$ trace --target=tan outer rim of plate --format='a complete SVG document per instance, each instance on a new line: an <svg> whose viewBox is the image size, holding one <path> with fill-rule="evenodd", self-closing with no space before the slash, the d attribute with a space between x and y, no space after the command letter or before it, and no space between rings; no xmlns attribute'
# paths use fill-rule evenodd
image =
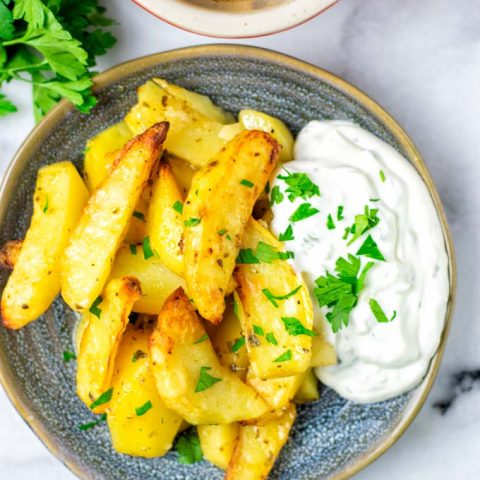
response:
<svg viewBox="0 0 480 480"><path fill-rule="evenodd" d="M450 288L445 325L438 350L433 358L426 376L411 401L401 420L387 439L381 441L363 456L350 464L342 471L335 475L331 480L345 480L357 473L379 457L397 441L418 414L424 403L432 386L440 365L452 319L456 290L456 266L453 242L442 203L428 170L414 144L397 122L379 105L360 90L337 76L320 68L289 56L261 48L238 45L217 44L183 48L155 54L128 61L111 68L95 77L95 89L101 89L137 71L151 67L161 62L188 58L216 56L240 56L246 58L251 57L268 61L317 77L352 97L378 118L393 134L399 142L427 185L440 219L449 261L449 274ZM9 198L14 187L12 180L19 176L25 163L36 146L66 114L75 108L63 99L33 130L21 146L10 163L0 187L0 199ZM28 409L25 403L16 396L14 381L5 365L0 364L0 381L12 403L23 418L49 450L80 478L85 479L93 478L87 468L80 466L73 458L51 439L47 430L42 424ZM4 218L6 207L5 202L0 201L0 219Z"/></svg>

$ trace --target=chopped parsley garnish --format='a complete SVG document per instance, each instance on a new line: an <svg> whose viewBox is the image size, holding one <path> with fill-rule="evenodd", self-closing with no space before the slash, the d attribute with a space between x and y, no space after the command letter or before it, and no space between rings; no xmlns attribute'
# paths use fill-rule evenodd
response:
<svg viewBox="0 0 480 480"><path fill-rule="evenodd" d="M320 212L319 211L319 210L313 207L312 207L310 203L303 203L299 205L299 206L289 218L289 221L293 222L297 222L303 220L312 216Z"/></svg>
<svg viewBox="0 0 480 480"><path fill-rule="evenodd" d="M101 304L102 300L103 300L101 295L99 295L95 300L91 306L89 310L89 312L99 318L101 317L102 310L99 308L97 307Z"/></svg>
<svg viewBox="0 0 480 480"><path fill-rule="evenodd" d="M226 237L229 241L232 241L232 238L231 237L227 232Z"/></svg>
<svg viewBox="0 0 480 480"><path fill-rule="evenodd" d="M301 288L301 284L298 287L284 295L275 295L267 288L262 289L262 292L267 299L276 307L278 307L278 302L277 304L276 300L285 300L291 297L297 293Z"/></svg>
<svg viewBox="0 0 480 480"><path fill-rule="evenodd" d="M383 170L380 170L379 173L380 178L382 182L385 182L386 178L385 174Z"/></svg>
<svg viewBox="0 0 480 480"><path fill-rule="evenodd" d="M183 213L183 205L180 201L176 200L172 207L177 213L181 214Z"/></svg>
<svg viewBox="0 0 480 480"><path fill-rule="evenodd" d="M231 348L231 350L233 353L237 353L244 345L245 347L246 340L245 342L245 337L239 337L234 343Z"/></svg>
<svg viewBox="0 0 480 480"><path fill-rule="evenodd" d="M372 202L378 202L381 200L378 198L370 198L369 201Z"/></svg>
<svg viewBox="0 0 480 480"><path fill-rule="evenodd" d="M202 460L203 455L199 439L196 433L190 433L182 436L178 439L175 445L175 448L179 455L179 463L184 464L193 464Z"/></svg>
<svg viewBox="0 0 480 480"><path fill-rule="evenodd" d="M94 409L99 406L109 402L111 400L113 392L113 387L103 393L90 405L90 409Z"/></svg>
<svg viewBox="0 0 480 480"><path fill-rule="evenodd" d="M343 326L348 326L350 313L356 305L358 300L358 296L363 287L367 273L374 264L373 262L368 262L360 272L361 262L359 258L349 254L348 260L341 257L337 260L335 269L338 275L337 277L327 272L326 276L318 277L315 282L317 286L314 291L316 297L320 307L326 306L332 309L326 314L326 319L330 323L334 333L338 332Z"/></svg>
<svg viewBox="0 0 480 480"><path fill-rule="evenodd" d="M293 228L291 224L290 223L285 231L286 232L280 233L279 238L280 241L289 241L294 240Z"/></svg>
<svg viewBox="0 0 480 480"><path fill-rule="evenodd" d="M252 188L254 185L255 184L250 181L246 179L242 179L240 182L240 184L249 188Z"/></svg>
<svg viewBox="0 0 480 480"><path fill-rule="evenodd" d="M370 209L368 205L365 205L363 214L356 215L354 223L350 228L349 234L350 232L353 236L348 243L349 246L364 234L364 233L373 228L380 222L380 218L378 216L378 209Z"/></svg>
<svg viewBox="0 0 480 480"><path fill-rule="evenodd" d="M134 211L132 216L140 220L145 221L145 217L143 213L139 211Z"/></svg>
<svg viewBox="0 0 480 480"><path fill-rule="evenodd" d="M217 233L221 236L225 235L227 232L227 230L225 229L221 229L220 231L219 229Z"/></svg>
<svg viewBox="0 0 480 480"><path fill-rule="evenodd" d="M195 393L201 392L211 387L223 379L214 377L207 373L212 368L207 366L202 366L200 369L200 373L199 378L197 384L195 388Z"/></svg>
<svg viewBox="0 0 480 480"><path fill-rule="evenodd" d="M261 241L257 245L256 251L255 252L250 248L240 250L237 258L235 263L242 264L250 264L267 263L271 263L276 260L284 260L288 259L293 258L293 252L288 251L284 252L279 252L272 246Z"/></svg>
<svg viewBox="0 0 480 480"><path fill-rule="evenodd" d="M48 195L46 195L45 199L45 203L43 208L43 212L44 214L47 213L47 212L49 208L49 202Z"/></svg>
<svg viewBox="0 0 480 480"><path fill-rule="evenodd" d="M385 259L371 235L368 235L364 242L357 252L356 251L356 255L360 255L364 256L381 261L385 261Z"/></svg>
<svg viewBox="0 0 480 480"><path fill-rule="evenodd" d="M267 342L273 345L278 346L278 342L275 337L273 332L270 332L266 334L265 338Z"/></svg>
<svg viewBox="0 0 480 480"><path fill-rule="evenodd" d="M351 229L350 227L346 227L342 239L345 240L347 239Z"/></svg>
<svg viewBox="0 0 480 480"><path fill-rule="evenodd" d="M288 186L286 192L288 195L288 199L292 202L299 197L305 200L314 196L320 196L320 191L318 186L311 181L307 174L303 173L290 173L286 169L287 175L279 175L277 178L284 181Z"/></svg>
<svg viewBox="0 0 480 480"><path fill-rule="evenodd" d="M139 359L143 359L147 357L147 354L143 351L141 349L137 349L132 356L132 363L136 363Z"/></svg>
<svg viewBox="0 0 480 480"><path fill-rule="evenodd" d="M293 317L280 317L284 325L286 330L289 335L294 336L304 335L313 337L314 336L318 336L318 334L312 330L305 327L297 318Z"/></svg>
<svg viewBox="0 0 480 480"><path fill-rule="evenodd" d="M201 221L201 219L200 218L196 218L192 217L185 221L184 220L184 224L186 227L190 227L198 225Z"/></svg>
<svg viewBox="0 0 480 480"><path fill-rule="evenodd" d="M136 255L137 253L137 245L135 244L130 244L129 246L130 252L132 255Z"/></svg>
<svg viewBox="0 0 480 480"><path fill-rule="evenodd" d="M327 218L327 224L326 224L328 229L331 230L335 229L336 227L333 218L331 214L329 214Z"/></svg>
<svg viewBox="0 0 480 480"><path fill-rule="evenodd" d="M196 345L194 344L199 344L209 339L208 334L205 333L205 334L198 338L193 344Z"/></svg>
<svg viewBox="0 0 480 480"><path fill-rule="evenodd" d="M66 364L72 360L76 360L77 357L75 353L68 351L64 351L63 354L63 359Z"/></svg>
<svg viewBox="0 0 480 480"><path fill-rule="evenodd" d="M283 200L284 199L284 195L281 191L279 187L280 186L274 186L271 191L270 196L270 206L273 206L276 202L276 204L280 204Z"/></svg>
<svg viewBox="0 0 480 480"><path fill-rule="evenodd" d="M146 260L152 257L154 254L151 248L150 241L150 239L147 235L143 240L143 245L142 243L144 259Z"/></svg>
<svg viewBox="0 0 480 480"><path fill-rule="evenodd" d="M151 402L152 401L147 401L146 403L139 407L135 408L136 415L138 416L142 416L152 408L153 406Z"/></svg>
<svg viewBox="0 0 480 480"><path fill-rule="evenodd" d="M84 431L88 430L106 421L107 417L107 416L104 412L98 419L98 420L79 425L79 430Z"/></svg>
<svg viewBox="0 0 480 480"><path fill-rule="evenodd" d="M376 319L379 323L388 323L392 321L396 318L397 314L397 310L394 310L392 317L389 319L382 308L376 300L372 298L372 299L369 300L369 304L370 308Z"/></svg>
<svg viewBox="0 0 480 480"><path fill-rule="evenodd" d="M263 336L264 336L264 332L263 328L257 325L253 325L253 331L256 335Z"/></svg>
<svg viewBox="0 0 480 480"><path fill-rule="evenodd" d="M344 209L344 208L341 204L337 209L337 220L340 221L344 219L343 213Z"/></svg>
<svg viewBox="0 0 480 480"><path fill-rule="evenodd" d="M289 361L292 359L292 354L291 350L288 350L286 351L276 359L273 362L275 363Z"/></svg>

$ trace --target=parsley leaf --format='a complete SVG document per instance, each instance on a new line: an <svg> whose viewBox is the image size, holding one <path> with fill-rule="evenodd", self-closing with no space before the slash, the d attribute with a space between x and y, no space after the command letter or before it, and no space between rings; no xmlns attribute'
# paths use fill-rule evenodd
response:
<svg viewBox="0 0 480 480"><path fill-rule="evenodd" d="M273 206L276 202L276 204L280 204L283 200L284 199L284 195L281 191L279 187L280 186L274 186L271 191L270 196L270 206Z"/></svg>
<svg viewBox="0 0 480 480"><path fill-rule="evenodd" d="M286 351L276 359L272 362L277 363L281 362L290 361L292 358L292 354L291 350L288 350Z"/></svg>
<svg viewBox="0 0 480 480"><path fill-rule="evenodd" d="M17 110L17 108L13 104L5 95L0 93L0 116L4 116L10 113L18 111ZM1 23L1 18L0 21Z"/></svg>
<svg viewBox="0 0 480 480"><path fill-rule="evenodd" d="M319 210L313 207L312 207L310 203L303 203L299 205L299 206L289 218L289 221L293 222L297 222L305 219L318 213L319 213Z"/></svg>
<svg viewBox="0 0 480 480"><path fill-rule="evenodd" d="M178 439L175 445L175 449L179 455L179 463L184 464L193 464L202 460L203 455L199 439L196 433L190 433L182 436Z"/></svg>
<svg viewBox="0 0 480 480"><path fill-rule="evenodd" d="M328 229L331 230L336 228L333 218L331 214L329 214L327 218L327 224L326 224Z"/></svg>
<svg viewBox="0 0 480 480"><path fill-rule="evenodd" d="M252 188L254 185L255 184L250 181L246 179L242 179L240 182L240 184L249 188Z"/></svg>
<svg viewBox="0 0 480 480"><path fill-rule="evenodd" d="M343 213L344 209L344 208L341 204L337 209L337 220L340 221L344 219Z"/></svg>
<svg viewBox="0 0 480 480"><path fill-rule="evenodd" d="M208 370L211 370L211 367L205 366L200 367L200 373L199 378L197 384L195 388L195 393L201 392L211 387L218 382L222 381L222 379L214 377L207 373Z"/></svg>
<svg viewBox="0 0 480 480"><path fill-rule="evenodd" d="M320 196L320 191L318 186L311 181L307 174L303 173L290 173L286 169L287 175L279 175L277 178L284 181L288 186L286 193L288 194L288 198L292 203L296 198L300 197L305 200L314 196Z"/></svg>
<svg viewBox="0 0 480 480"><path fill-rule="evenodd" d="M273 345L278 346L278 342L275 337L273 332L270 332L266 334L265 338L267 342Z"/></svg>
<svg viewBox="0 0 480 480"><path fill-rule="evenodd" d="M293 228L291 224L290 223L285 231L286 232L280 233L279 238L280 241L289 241L294 240Z"/></svg>
<svg viewBox="0 0 480 480"><path fill-rule="evenodd" d="M284 325L286 330L289 335L294 336L304 335L313 337L314 336L318 336L318 334L312 330L305 327L297 318L293 317L280 317Z"/></svg>
<svg viewBox="0 0 480 480"><path fill-rule="evenodd" d="M43 212L44 214L47 213L47 212L49 208L49 199L47 194L45 198L45 203L43 207Z"/></svg>
<svg viewBox="0 0 480 480"><path fill-rule="evenodd" d="M183 213L183 205L180 201L176 200L172 207L177 213L181 214Z"/></svg>
<svg viewBox="0 0 480 480"><path fill-rule="evenodd" d="M150 400L146 402L146 403L139 407L135 408L136 415L138 416L142 416L152 408L153 406Z"/></svg>
<svg viewBox="0 0 480 480"><path fill-rule="evenodd" d="M388 323L392 321L396 318L397 314L396 310L394 310L392 317L389 319L382 308L376 300L372 298L372 299L369 300L369 304L370 308L376 319L378 323Z"/></svg>
<svg viewBox="0 0 480 480"><path fill-rule="evenodd" d="M97 307L101 304L102 300L103 300L101 295L99 295L95 300L91 306L89 310L89 312L99 318L101 317L102 310L99 308Z"/></svg>
<svg viewBox="0 0 480 480"><path fill-rule="evenodd" d="M373 228L380 222L380 218L378 216L378 209L370 209L368 205L365 205L363 214L356 215L354 223L350 228L349 233L353 235L347 245L350 245L354 242L369 230Z"/></svg>
<svg viewBox="0 0 480 480"><path fill-rule="evenodd" d="M141 349L137 349L132 356L132 363L136 363L139 359L142 359L147 358L147 354L142 350Z"/></svg>
<svg viewBox="0 0 480 480"><path fill-rule="evenodd" d="M285 300L290 298L296 294L301 288L302 286L300 285L294 289L286 294L282 295L275 295L267 288L262 289L262 292L267 299L276 307L278 307L278 302L277 304L276 300Z"/></svg>
<svg viewBox="0 0 480 480"><path fill-rule="evenodd" d="M92 404L91 402L90 409L92 410L99 406L107 403L111 400L113 392L113 387L102 393Z"/></svg>
<svg viewBox="0 0 480 480"><path fill-rule="evenodd" d="M205 333L205 334L200 337L193 343L194 345L202 343L207 340L209 339L208 334Z"/></svg>
<svg viewBox="0 0 480 480"><path fill-rule="evenodd" d="M270 263L276 260L284 260L293 258L293 252L288 251L284 252L278 251L272 246L261 241L258 244L255 252L250 248L240 250L236 260L236 264L247 264Z"/></svg>
<svg viewBox="0 0 480 480"><path fill-rule="evenodd" d="M77 357L75 353L68 351L64 351L63 354L63 359L66 364L72 360L76 360Z"/></svg>
<svg viewBox="0 0 480 480"><path fill-rule="evenodd" d="M137 253L137 245L135 244L130 244L129 247L130 252L132 255L136 255Z"/></svg>
<svg viewBox="0 0 480 480"><path fill-rule="evenodd" d="M201 219L199 218L193 218L193 217L183 222L186 227L190 227L198 225L201 221Z"/></svg>
<svg viewBox="0 0 480 480"><path fill-rule="evenodd" d="M379 173L380 178L382 182L385 182L386 181L386 177L384 171L382 170L380 170Z"/></svg>
<svg viewBox="0 0 480 480"><path fill-rule="evenodd" d="M261 336L264 336L264 332L263 328L257 325L253 325L253 330L254 334Z"/></svg>
<svg viewBox="0 0 480 480"><path fill-rule="evenodd" d="M233 353L237 353L244 345L245 347L246 340L245 342L245 337L239 337L234 343L231 348L231 350Z"/></svg>
<svg viewBox="0 0 480 480"><path fill-rule="evenodd" d="M356 253L358 255L362 255L376 260L385 261L383 254L379 250L378 246L374 240L371 235L368 235L364 242Z"/></svg>
<svg viewBox="0 0 480 480"><path fill-rule="evenodd" d="M144 257L145 261L155 255L154 254L151 248L149 235L148 237L147 235L146 237L144 237L142 245Z"/></svg>
<svg viewBox="0 0 480 480"><path fill-rule="evenodd" d="M107 420L107 416L104 412L98 419L98 420L79 425L79 430L84 431L88 430L95 427L96 426Z"/></svg>

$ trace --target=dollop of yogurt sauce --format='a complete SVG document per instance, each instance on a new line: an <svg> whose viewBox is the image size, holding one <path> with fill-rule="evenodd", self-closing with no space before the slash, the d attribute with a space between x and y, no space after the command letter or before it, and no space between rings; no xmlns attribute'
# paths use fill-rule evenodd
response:
<svg viewBox="0 0 480 480"><path fill-rule="evenodd" d="M294 267L304 278L310 290L316 310L314 322L336 349L338 365L316 369L316 374L321 381L347 399L361 403L382 401L408 391L422 380L438 347L444 325L449 291L448 260L441 225L428 189L417 172L409 162L383 141L356 125L345 121L312 121L303 128L296 141L294 160L284 165L275 174L271 189L278 186L284 197L282 201L273 205L272 231L278 236L292 226L294 240L285 241L286 249L294 253ZM314 294L315 280L329 272L335 275L335 264L339 257L348 258L349 252L361 260L362 269L370 260L375 263L368 272L355 306L349 316L349 323L334 334L325 316L331 309L326 306L320 308ZM289 201L286 181L277 177L304 172L319 188L321 194ZM365 206L378 210L378 223L348 246L352 233L344 240L345 229L355 223L355 216L364 213ZM374 240L386 261L375 260L356 254L369 234ZM298 221L292 221L291 216L303 202L320 212ZM379 323L369 303L372 298L379 304L389 321Z"/></svg>

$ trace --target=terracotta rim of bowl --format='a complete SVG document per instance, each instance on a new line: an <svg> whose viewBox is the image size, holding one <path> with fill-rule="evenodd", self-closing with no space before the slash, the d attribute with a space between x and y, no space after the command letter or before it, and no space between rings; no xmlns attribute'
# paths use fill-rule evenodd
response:
<svg viewBox="0 0 480 480"><path fill-rule="evenodd" d="M452 320L456 291L456 264L452 237L440 198L427 168L413 142L397 122L378 104L360 90L334 74L313 65L274 51L251 46L217 44L177 49L142 57L116 65L95 77L95 90L100 90L136 72L150 68L160 63L191 58L205 57L232 56L259 59L286 67L322 80L351 97L386 126L403 148L406 155L420 174L430 193L440 219L449 261L449 279L450 283L449 296L444 328L438 350L432 359L428 372L409 403L401 419L388 438L381 440L366 453L330 478L334 480L346 480L364 468L380 456L396 442L412 422L422 407L430 391L438 371ZM4 219L9 200L15 187L15 182L31 154L55 126L65 115L74 110L73 105L63 100L34 128L10 162L0 187L0 221ZM57 444L51 439L47 428L31 413L23 400L17 396L14 381L6 365L0 363L0 381L12 403L25 421L52 453L80 478L85 479L92 478L87 468L77 463L72 455L64 451L61 445Z"/></svg>
<svg viewBox="0 0 480 480"><path fill-rule="evenodd" d="M306 23L328 10L339 2L341 0L334 0L328 5L314 13L300 18L299 20L285 26L279 28L267 29L264 31L258 30L249 34L236 34L238 33L223 35L210 31L199 29L184 25L171 19L165 15L161 15L145 5L144 4L144 0L132 0L135 4L153 16L161 20L170 25L180 29L186 32L200 35L211 38L232 39L240 39L257 38L272 35L290 30Z"/></svg>

